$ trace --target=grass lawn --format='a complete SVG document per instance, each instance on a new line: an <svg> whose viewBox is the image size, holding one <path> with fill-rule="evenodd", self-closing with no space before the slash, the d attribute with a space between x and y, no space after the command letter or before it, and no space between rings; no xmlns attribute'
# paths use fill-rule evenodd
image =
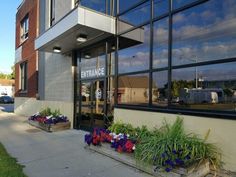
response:
<svg viewBox="0 0 236 177"><path fill-rule="evenodd" d="M23 166L17 163L16 159L11 157L7 152L3 145L0 142L0 177L27 177L23 172Z"/></svg>

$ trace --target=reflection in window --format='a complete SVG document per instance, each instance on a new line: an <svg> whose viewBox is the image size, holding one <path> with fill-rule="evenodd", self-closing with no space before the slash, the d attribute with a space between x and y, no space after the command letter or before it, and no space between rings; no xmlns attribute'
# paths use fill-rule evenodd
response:
<svg viewBox="0 0 236 177"><path fill-rule="evenodd" d="M223 1L209 1L205 3L177 14L173 16L173 48L172 55L173 65L178 65L221 59L228 58L236 56L236 10L236 0L225 0Z"/></svg>
<svg viewBox="0 0 236 177"><path fill-rule="evenodd" d="M160 71L162 72L157 72L153 73L152 93L152 104L156 106L167 106L168 100L168 72L166 71Z"/></svg>
<svg viewBox="0 0 236 177"><path fill-rule="evenodd" d="M119 11L120 13L126 10L139 3L141 0L118 0L119 4Z"/></svg>
<svg viewBox="0 0 236 177"><path fill-rule="evenodd" d="M106 13L106 0L92 0L94 1L86 0L82 0L78 1L79 3L79 5L84 6L91 9L104 13Z"/></svg>
<svg viewBox="0 0 236 177"><path fill-rule="evenodd" d="M143 4L130 11L119 17L118 26L118 32L121 33L133 27L135 27L144 23L148 21L150 21L150 2L147 2Z"/></svg>
<svg viewBox="0 0 236 177"><path fill-rule="evenodd" d="M149 101L149 78L148 74L140 74L138 75L134 75L120 76L118 80L118 103L129 104L142 104L146 105Z"/></svg>
<svg viewBox="0 0 236 177"><path fill-rule="evenodd" d="M27 14L23 19L21 22L21 27L20 32L21 38L21 42L25 41L28 37L29 29L29 15Z"/></svg>
<svg viewBox="0 0 236 177"><path fill-rule="evenodd" d="M120 39L120 40L124 37L126 42L122 44L121 48L118 53L119 57L118 56L118 61L119 73L124 73L138 71L145 70L149 68L149 64L150 40L150 27L149 25L144 27L136 29L130 32L123 35Z"/></svg>
<svg viewBox="0 0 236 177"><path fill-rule="evenodd" d="M93 48L82 53L82 58L80 63L81 67L81 77L82 79L91 78L101 77L105 76L105 58L106 60L105 51L105 47L104 45L102 46L97 48Z"/></svg>
<svg viewBox="0 0 236 177"><path fill-rule="evenodd" d="M174 9L179 8L183 6L191 3L195 1L198 1L196 0L172 0L173 8Z"/></svg>
<svg viewBox="0 0 236 177"><path fill-rule="evenodd" d="M115 79L113 77L109 77L107 80L107 101L106 99L107 103L107 115L109 116L113 116L114 114L114 102L115 86Z"/></svg>
<svg viewBox="0 0 236 177"><path fill-rule="evenodd" d="M168 18L164 18L166 19L163 19L154 23L153 36L153 68L158 68L167 67L168 65L168 27Z"/></svg>
<svg viewBox="0 0 236 177"><path fill-rule="evenodd" d="M115 48L116 50L115 45L116 44L112 43L109 45L108 54L108 63L107 61L108 65L107 67L108 71L108 75L114 75L115 73Z"/></svg>
<svg viewBox="0 0 236 177"><path fill-rule="evenodd" d="M157 17L166 13L168 13L169 8L169 4L168 2L170 1L166 0L154 0L154 17Z"/></svg>
<svg viewBox="0 0 236 177"><path fill-rule="evenodd" d="M236 69L236 62L233 63L219 64L195 67L183 69L177 69L172 71L172 99L173 105L180 107L195 109L205 109L227 111L236 111Z"/></svg>

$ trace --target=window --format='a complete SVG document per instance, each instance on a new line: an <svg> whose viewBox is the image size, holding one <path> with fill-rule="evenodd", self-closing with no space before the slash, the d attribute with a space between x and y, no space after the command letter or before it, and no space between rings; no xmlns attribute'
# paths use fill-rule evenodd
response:
<svg viewBox="0 0 236 177"><path fill-rule="evenodd" d="M152 86L152 102L153 106L167 106L168 100L168 75L167 71L161 71L159 72L154 72L152 76L153 77Z"/></svg>
<svg viewBox="0 0 236 177"><path fill-rule="evenodd" d="M23 19L21 22L21 42L22 42L28 38L29 26L29 18L28 13Z"/></svg>
<svg viewBox="0 0 236 177"><path fill-rule="evenodd" d="M52 26L55 22L55 0L51 0L50 3L50 26Z"/></svg>
<svg viewBox="0 0 236 177"><path fill-rule="evenodd" d="M121 73L125 73L132 72L141 71L149 69L149 65L150 55L149 56L150 50L150 25L146 25L148 26L141 27L134 30L130 32L126 33L119 38L120 42L119 50L118 55L119 55L118 60L118 72Z"/></svg>
<svg viewBox="0 0 236 177"><path fill-rule="evenodd" d="M157 17L162 15L166 13L168 13L169 5L169 1L167 0L154 0L154 17Z"/></svg>
<svg viewBox="0 0 236 177"><path fill-rule="evenodd" d="M153 26L153 68L160 68L167 67L168 65L168 35L169 31L168 26L169 18L165 18L155 22Z"/></svg>
<svg viewBox="0 0 236 177"><path fill-rule="evenodd" d="M173 8L174 9L176 9L189 4L194 2L198 0L172 0Z"/></svg>
<svg viewBox="0 0 236 177"><path fill-rule="evenodd" d="M173 18L173 40L172 61L173 65L179 65L202 62L211 61L222 59L232 58L236 57L236 10L235 12L236 5L236 1L232 0L218 1L213 0L181 12L174 15Z"/></svg>
<svg viewBox="0 0 236 177"><path fill-rule="evenodd" d="M121 33L131 28L133 28L143 24L143 23L151 21L150 20L150 14L151 4L149 0L148 2L144 3L133 9L120 16L119 15L118 28L118 32Z"/></svg>
<svg viewBox="0 0 236 177"><path fill-rule="evenodd" d="M125 0L120 0L118 1L119 3L119 12L121 13L126 10L137 4L141 2L141 0L127 0L129 1Z"/></svg>
<svg viewBox="0 0 236 177"><path fill-rule="evenodd" d="M176 69L172 71L172 84L171 88L172 98L172 105L176 107L188 109L214 110L221 111L236 111L236 105L235 103L236 99L236 62L210 65L199 66L187 68Z"/></svg>
<svg viewBox="0 0 236 177"><path fill-rule="evenodd" d="M25 63L21 63L20 66L20 90L22 91L26 91L27 89L27 62L23 62Z"/></svg>
<svg viewBox="0 0 236 177"><path fill-rule="evenodd" d="M97 0L93 1L89 0L91 1L87 0L78 0L74 3L77 3L74 5L80 5L94 10L102 13L106 13L107 11L106 7L107 5L107 0Z"/></svg>
<svg viewBox="0 0 236 177"><path fill-rule="evenodd" d="M127 104L132 104L147 105L149 101L149 75L145 73L143 74L120 76L118 80L118 103Z"/></svg>

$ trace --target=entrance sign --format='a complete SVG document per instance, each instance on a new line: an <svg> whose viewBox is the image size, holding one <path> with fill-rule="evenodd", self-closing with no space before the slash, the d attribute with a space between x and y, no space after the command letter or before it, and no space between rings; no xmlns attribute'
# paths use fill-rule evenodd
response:
<svg viewBox="0 0 236 177"><path fill-rule="evenodd" d="M81 78L85 79L84 78L96 77L105 76L105 68L103 67L101 68L93 69L82 71L81 72Z"/></svg>

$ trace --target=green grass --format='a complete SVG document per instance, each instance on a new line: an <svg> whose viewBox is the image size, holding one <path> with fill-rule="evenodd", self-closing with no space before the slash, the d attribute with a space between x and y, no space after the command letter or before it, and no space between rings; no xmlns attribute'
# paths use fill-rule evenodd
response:
<svg viewBox="0 0 236 177"><path fill-rule="evenodd" d="M23 172L23 168L25 167L17 163L16 159L10 156L7 152L3 145L0 142L0 177L27 177Z"/></svg>

